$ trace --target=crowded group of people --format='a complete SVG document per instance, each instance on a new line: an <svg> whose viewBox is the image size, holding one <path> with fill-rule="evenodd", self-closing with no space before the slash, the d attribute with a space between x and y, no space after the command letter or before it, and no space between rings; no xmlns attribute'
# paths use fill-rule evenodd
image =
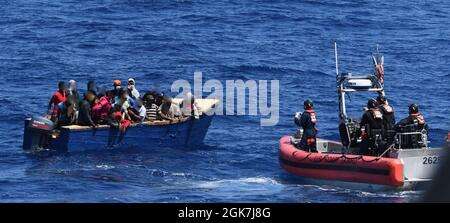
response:
<svg viewBox="0 0 450 223"><path fill-rule="evenodd" d="M157 91L150 91L141 96L140 92L136 89L136 81L131 77L127 82L126 86L122 86L122 82L114 79L112 89L98 88L94 80L90 80L87 84L87 88L82 97L81 97L75 80L70 80L66 83L62 81L58 83L58 90L54 93L49 102L47 112L48 118L60 126L74 125L89 126L96 128L98 125L107 124L125 131L132 123L141 123L146 121L163 120L175 121L188 116L198 119L200 114L193 95L188 91L180 105L173 103L172 98Z"/></svg>
<svg viewBox="0 0 450 223"><path fill-rule="evenodd" d="M420 132L425 129L428 133L428 126L424 119L423 115L419 111L419 105L414 103L409 105L409 116L396 123L393 107L387 103L387 97L380 95L375 99L369 99L360 122L361 138L360 155L368 155L381 154L394 142L393 135L398 132L401 132L405 126L413 126L415 131ZM310 100L304 100L304 112L297 112L294 119L295 124L303 128L303 132L299 147L304 150L311 152L317 152L316 145L316 140L317 130L315 126L317 122L316 114L313 108L313 102Z"/></svg>

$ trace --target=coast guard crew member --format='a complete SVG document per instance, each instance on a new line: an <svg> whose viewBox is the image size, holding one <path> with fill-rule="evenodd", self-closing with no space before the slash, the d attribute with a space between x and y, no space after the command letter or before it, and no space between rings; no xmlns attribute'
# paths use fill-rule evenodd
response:
<svg viewBox="0 0 450 223"><path fill-rule="evenodd" d="M317 120L315 111L313 109L313 102L310 100L305 100L304 103L304 112L302 113L298 112L296 115L294 123L303 128L303 134L301 139L300 144L301 149L310 152L317 152L316 143L316 138L317 130L315 127Z"/></svg>

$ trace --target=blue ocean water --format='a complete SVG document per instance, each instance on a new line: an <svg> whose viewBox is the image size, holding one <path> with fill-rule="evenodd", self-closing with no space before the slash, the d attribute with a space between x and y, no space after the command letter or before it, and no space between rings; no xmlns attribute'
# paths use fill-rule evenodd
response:
<svg viewBox="0 0 450 223"><path fill-rule="evenodd" d="M399 117L406 115L409 102L418 102L431 128L430 138L433 146L440 146L449 130L450 54L450 3L442 0L412 2L404 0L394 1L229 1L115 0L91 1L5 0L0 9L0 73L2 86L0 92L0 202L403 202L414 201L421 192L372 192L326 185L309 185L286 173L279 167L277 153L279 137L294 132L293 114L302 108L303 98L312 98L315 102L319 121L320 137L337 139L337 107L335 87L333 42L338 41L341 71L372 73L370 55L378 43L385 56L386 92ZM203 79L251 79L280 80L280 120L278 126L260 128L258 116L216 116L205 140L206 146L192 150L136 148L45 157L29 157L21 151L23 118L35 114L43 114L58 81L75 79L83 89L88 79L96 79L100 85L109 86L114 78L123 80L134 77L140 91L157 88L167 91L174 80L181 79L192 80L194 71L203 71ZM362 100L362 96L356 96L355 101Z"/></svg>

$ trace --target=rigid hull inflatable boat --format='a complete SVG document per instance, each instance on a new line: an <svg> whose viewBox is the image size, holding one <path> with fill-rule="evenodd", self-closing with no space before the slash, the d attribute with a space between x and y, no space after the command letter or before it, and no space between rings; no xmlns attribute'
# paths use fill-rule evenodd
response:
<svg viewBox="0 0 450 223"><path fill-rule="evenodd" d="M140 147L144 148L165 147L188 147L197 146L202 144L213 117L205 114L217 105L219 101L215 99L196 99L199 109L202 113L198 120L188 116L176 121L161 120L149 121L138 124L133 124L124 132L121 131L108 125L100 125L95 131L92 127L75 125L65 126L57 129L45 119L39 117L29 118L25 119L23 149L27 151L42 151L69 152L89 150L95 150L122 147ZM174 103L180 103L183 99L173 99Z"/></svg>
<svg viewBox="0 0 450 223"><path fill-rule="evenodd" d="M337 47L336 50L336 79L339 102L339 115L340 119L339 130L341 138L341 142L323 139L316 139L318 153L312 153L301 150L298 146L301 136L300 130L293 136L283 136L279 142L279 162L283 169L292 174L317 182L345 184L344 182L354 182L360 186L380 186L401 189L421 189L430 182L434 172L443 156L447 154L447 148L432 148L428 147L427 131L418 131L413 128L406 128L401 131L392 131L388 133L392 143L384 153L376 156L364 155L359 155L361 139L359 119L348 117L346 110L346 94L357 92L375 93L385 96L383 78L376 72L372 75L353 75L349 73L339 74L337 63ZM372 56L375 67L383 63L383 56L378 52Z"/></svg>

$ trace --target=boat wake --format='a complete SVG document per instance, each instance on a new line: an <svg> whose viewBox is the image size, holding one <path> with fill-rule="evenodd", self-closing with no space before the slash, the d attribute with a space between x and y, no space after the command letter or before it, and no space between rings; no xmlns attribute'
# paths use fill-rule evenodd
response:
<svg viewBox="0 0 450 223"><path fill-rule="evenodd" d="M251 186L256 184L261 185L269 185L267 186L276 185L281 185L279 182L272 178L268 177L246 177L248 178L230 179L211 181L207 181L201 182L195 185L195 187L200 188L204 188L209 189L225 187L231 187L235 188L237 186L241 186L242 189L246 186L252 187Z"/></svg>

